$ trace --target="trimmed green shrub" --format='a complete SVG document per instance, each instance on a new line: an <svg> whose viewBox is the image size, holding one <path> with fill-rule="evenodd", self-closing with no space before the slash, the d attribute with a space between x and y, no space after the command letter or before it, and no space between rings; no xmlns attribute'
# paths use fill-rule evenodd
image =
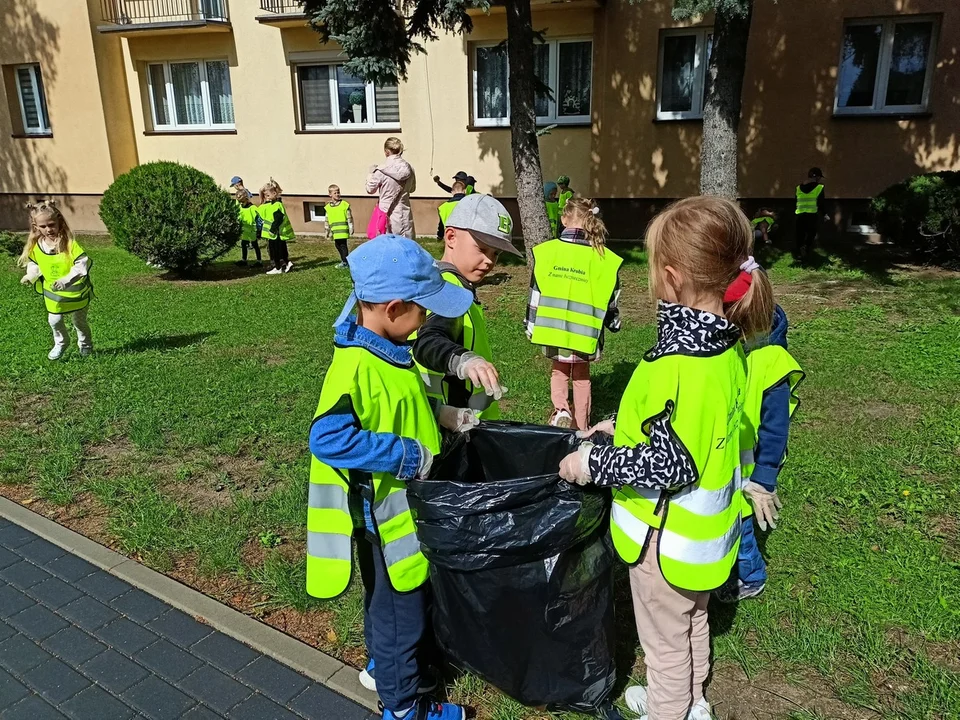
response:
<svg viewBox="0 0 960 720"><path fill-rule="evenodd" d="M877 229L885 237L929 260L954 264L960 259L960 172L947 171L913 176L901 183L892 186L870 201Z"/></svg>
<svg viewBox="0 0 960 720"><path fill-rule="evenodd" d="M17 257L22 253L26 240L26 235L22 233L18 233L6 231L0 231L0 253L7 254Z"/></svg>
<svg viewBox="0 0 960 720"><path fill-rule="evenodd" d="M228 251L237 244L240 236L239 216L235 202L229 194L218 187L210 176L192 167L172 162L161 161L141 165L118 177L104 194L100 207L100 215L116 245L147 261L179 273L195 271Z"/></svg>

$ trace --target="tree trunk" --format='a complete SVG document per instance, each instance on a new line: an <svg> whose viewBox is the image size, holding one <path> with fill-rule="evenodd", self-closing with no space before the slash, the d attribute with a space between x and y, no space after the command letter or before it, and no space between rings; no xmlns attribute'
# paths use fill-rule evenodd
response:
<svg viewBox="0 0 960 720"><path fill-rule="evenodd" d="M745 0L742 13L729 9L718 9L714 25L713 46L707 73L708 86L703 113L700 190L701 194L721 195L735 200L738 196L738 132L740 120L742 88L746 62L746 54L754 0Z"/></svg>
<svg viewBox="0 0 960 720"><path fill-rule="evenodd" d="M530 0L506 0L508 50L511 145L521 223L528 260L533 246L550 238L550 228L543 195L543 179L536 132L534 42Z"/></svg>

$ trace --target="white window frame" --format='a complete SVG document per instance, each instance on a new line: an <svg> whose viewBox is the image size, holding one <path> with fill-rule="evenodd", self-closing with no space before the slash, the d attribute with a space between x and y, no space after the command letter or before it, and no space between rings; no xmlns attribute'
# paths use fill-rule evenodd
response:
<svg viewBox="0 0 960 720"><path fill-rule="evenodd" d="M336 68L345 64L344 56L338 56L338 59L312 59L298 60L294 64L296 74L295 81L295 94L298 125L302 131L348 132L354 130L371 130L369 129L399 131L402 125L398 122L380 122L376 120L377 114L375 93L377 88L373 82L365 82L364 87L368 121L361 123L341 123L340 118L340 108ZM307 123L303 115L300 77L299 73L303 67L329 66L330 70L328 82L329 86L331 115L331 124ZM397 85L399 101L399 82Z"/></svg>
<svg viewBox="0 0 960 720"><path fill-rule="evenodd" d="M227 131L236 130L236 122L228 123L213 123L212 106L207 78L207 62L222 62L226 64L229 77L230 71L229 59L221 57L195 59L182 59L162 61L151 61L146 63L146 72L148 96L153 130L159 132ZM178 122L171 68L172 65L187 64L198 63L200 76L201 92L205 123L201 124L186 124ZM165 91L169 104L170 123L160 125L156 116L156 98L150 66L159 65L163 67ZM233 99L233 86L231 77L230 85L231 91L231 102ZM234 104L234 119L236 111Z"/></svg>
<svg viewBox="0 0 960 720"><path fill-rule="evenodd" d="M322 202L315 202L313 203L309 203L309 207L310 221L323 223L325 225L327 221L324 208L326 203Z"/></svg>
<svg viewBox="0 0 960 720"><path fill-rule="evenodd" d="M569 37L549 39L541 44L549 47L548 73L547 84L550 88L552 97L548 101L549 113L545 116L537 116L536 121L537 125L583 125L592 123L591 114L575 116L560 116L557 112L557 95L559 87L559 45L588 42L591 46L590 108L592 113L593 108L594 50L594 42L592 37L585 37ZM506 116L501 118L481 118L477 116L478 100L478 74L477 51L482 48L498 47L504 41L485 41L472 44L471 56L472 64L472 119L474 127L509 127L510 107L509 87L504 88L506 96ZM507 64L507 74L509 77L509 58Z"/></svg>
<svg viewBox="0 0 960 720"><path fill-rule="evenodd" d="M41 96L42 76L39 63L31 63L14 66L14 78L17 89L23 132L28 135L48 135L52 134L51 124ZM40 127L29 127L23 97L23 90L20 83L19 72L25 69L29 71L31 78L31 91L40 123Z"/></svg>
<svg viewBox="0 0 960 720"><path fill-rule="evenodd" d="M706 55L708 37L714 34L714 28L710 26L697 26L699 27L668 29L661 30L659 38L657 82L657 94L656 115L658 120L679 120L702 119L705 94L706 73L709 59ZM665 111L661 110L664 62L664 47L666 38L679 36L696 36L696 41L694 59L694 85L691 109L687 111Z"/></svg>
<svg viewBox="0 0 960 720"><path fill-rule="evenodd" d="M896 115L925 113L928 109L939 34L940 18L935 15L902 15L904 16L845 19L843 24L835 90L834 115ZM931 34L921 103L916 105L884 105L887 92L896 25L917 23L926 22L931 23ZM843 107L839 105L840 85L846 29L850 27L882 25L879 55L873 93L873 104L869 106L855 107Z"/></svg>

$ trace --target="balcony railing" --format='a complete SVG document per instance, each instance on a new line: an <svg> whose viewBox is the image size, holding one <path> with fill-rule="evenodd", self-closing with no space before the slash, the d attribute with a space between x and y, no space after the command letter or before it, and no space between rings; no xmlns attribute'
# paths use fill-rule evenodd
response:
<svg viewBox="0 0 960 720"><path fill-rule="evenodd" d="M262 11L278 14L289 14L302 15L304 12L302 1L298 0L260 0L260 7Z"/></svg>
<svg viewBox="0 0 960 720"><path fill-rule="evenodd" d="M104 22L122 26L141 25L155 26L162 25L204 24L209 23L226 24L230 22L228 0L101 0L101 17Z"/></svg>

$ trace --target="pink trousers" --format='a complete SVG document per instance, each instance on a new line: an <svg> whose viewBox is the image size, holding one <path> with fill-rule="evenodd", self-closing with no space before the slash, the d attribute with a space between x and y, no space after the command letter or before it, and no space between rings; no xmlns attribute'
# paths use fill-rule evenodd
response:
<svg viewBox="0 0 960 720"><path fill-rule="evenodd" d="M684 720L691 707L703 697L703 687L710 669L710 637L707 609L710 593L683 590L671 585L664 579L657 560L659 532L655 532L642 562L631 568L629 572L638 634L644 652L647 669L647 712L650 720Z"/></svg>
<svg viewBox="0 0 960 720"><path fill-rule="evenodd" d="M576 428L586 430L590 425L591 396L590 363L586 362L568 363L554 361L551 376L551 398L555 410L567 410L574 418ZM569 383L572 378L574 407L572 413L569 401Z"/></svg>

